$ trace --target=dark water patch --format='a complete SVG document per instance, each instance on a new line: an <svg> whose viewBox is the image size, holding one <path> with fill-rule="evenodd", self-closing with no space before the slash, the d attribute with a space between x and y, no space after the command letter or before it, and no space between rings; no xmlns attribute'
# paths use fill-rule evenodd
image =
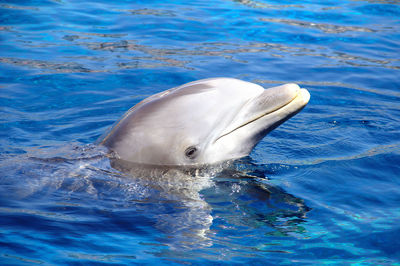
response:
<svg viewBox="0 0 400 266"><path fill-rule="evenodd" d="M375 15L379 17L383 14L384 14L389 17L393 16L394 17L398 17L400 14L400 8L398 5L378 4L375 4L371 5L364 5L360 7L357 8L357 10L366 15Z"/></svg>

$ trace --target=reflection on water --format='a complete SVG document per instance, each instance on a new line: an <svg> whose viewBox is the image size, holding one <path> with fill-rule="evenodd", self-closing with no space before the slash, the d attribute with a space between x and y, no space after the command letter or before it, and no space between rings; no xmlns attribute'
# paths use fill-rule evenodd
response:
<svg viewBox="0 0 400 266"><path fill-rule="evenodd" d="M318 23L303 21L299 21L286 19L268 18L260 18L261 21L278 23L282 23L294 26L319 29L325 33L330 33L335 34L349 32L376 32L376 30L367 28L366 27L352 26L345 26L330 24Z"/></svg>
<svg viewBox="0 0 400 266"><path fill-rule="evenodd" d="M96 72L115 71L118 69L140 69L166 67L179 67L190 70L195 70L192 66L194 57L198 60L202 57L220 57L241 64L250 63L245 59L241 59L242 55L262 54L277 58L288 57L321 57L330 61L321 65L325 67L342 66L344 65L362 67L368 67L377 66L385 68L400 69L399 65L400 60L395 58L382 60L335 51L326 51L323 47L311 48L298 47L272 43L266 43L252 42L245 44L231 44L215 42L211 43L201 43L193 45L193 49L181 48L157 48L146 45L139 44L135 41L127 40L100 42L82 42L83 39L91 39L86 35L95 35L91 33L85 33L82 35L66 35L62 38L70 42L76 42L75 45L86 47L91 50L99 50L114 53L119 53L116 57L117 62L113 62L106 71L101 65L104 60L109 60L104 57L72 55L67 57L68 62L39 60L7 57L0 58L0 63L4 63L41 69L46 73ZM82 63L70 62L69 59L81 59ZM40 47L47 46L52 46L52 44L41 44ZM120 38L117 36L105 36L108 38ZM84 61L92 61L92 63L85 63ZM142 54L140 57L134 54ZM317 25L319 28L324 26Z"/></svg>
<svg viewBox="0 0 400 266"><path fill-rule="evenodd" d="M301 5L291 4L287 4L283 5L277 4L268 4L260 1L250 0L232 0L235 2L248 6L253 8L272 9L276 9L295 8L303 8L305 7Z"/></svg>
<svg viewBox="0 0 400 266"><path fill-rule="evenodd" d="M35 11L39 10L39 8L28 6L18 6L7 4L0 4L0 7L3 8L9 9L24 10L31 10Z"/></svg>
<svg viewBox="0 0 400 266"><path fill-rule="evenodd" d="M150 16L148 15L155 16L161 16L172 17L176 16L175 12L171 10L159 9L144 8L142 9L123 10L119 10L117 11L123 12L127 12L133 15L141 15Z"/></svg>
<svg viewBox="0 0 400 266"><path fill-rule="evenodd" d="M305 229L300 225L305 221L309 209L302 200L287 193L282 189L268 183L256 166L244 160L202 169L147 168L143 167L128 168L117 161L111 163L116 167L126 172L118 172L110 167L109 160L103 150L94 146L76 147L57 149L40 149L28 154L3 160L0 166L2 172L8 173L1 180L1 192L5 194L4 187L8 187L10 196L0 209L3 215L14 217L27 215L60 223L64 226L79 223L90 223L103 234L113 229L109 227L117 217L111 213L119 213L118 220L125 216L139 227L153 227L166 236L159 240L173 250L190 249L215 245L214 241L228 244L232 239L224 232L224 238L218 237L220 231L232 230L237 227L260 228L268 228L268 234L272 236L301 235ZM57 201L47 206L41 202L45 196ZM26 202L25 206L14 207L15 202ZM93 211L104 213L99 216L90 215ZM17 174L23 172L19 179L12 178ZM236 239L245 236L231 235ZM83 234L78 237L86 242ZM96 211L97 206L103 207ZM100 218L101 222L95 221Z"/></svg>
<svg viewBox="0 0 400 266"><path fill-rule="evenodd" d="M0 58L0 63L4 63L11 64L24 67L25 66L32 68L43 69L43 73L61 73L82 72L96 72L91 70L84 67L80 64L73 62L56 63L42 60L19 59L15 58Z"/></svg>
<svg viewBox="0 0 400 266"><path fill-rule="evenodd" d="M186 34L185 30L176 26L184 20L192 21L194 29L199 26L194 20L201 20L201 13L196 13L194 8L182 7L177 10L170 9L168 4L162 8L119 9L115 7L97 7L121 19L122 27L129 21L133 28L111 30L106 26L109 21L107 16L95 18L107 24L104 26L79 28L85 26L85 20L73 22L67 17L55 17L49 10L36 7L7 5L3 4L0 8L7 10L24 11L19 17L29 20L31 14L38 13L49 18L47 24L50 30L35 31L12 25L0 25L0 30L8 32L8 40L3 49L12 51L11 47L15 46L19 52L0 57L0 63L11 64L24 67L39 69L46 73L112 72L127 69L156 69L166 67L175 67L193 71L212 65L216 58L230 61L240 67L251 63L255 56L266 62L279 58L288 58L295 62L314 57L320 67L378 67L400 69L398 58L382 58L379 54L378 50L386 50L393 44L390 38L385 38L385 45L379 44L376 53L359 53L357 49L364 49L375 44L370 40L377 34L387 35L398 29L396 24L362 23L366 25L358 25L350 18L346 24L336 22L343 17L343 4L338 5L339 10L333 9L325 10L330 6L322 5L315 5L316 14L310 13L304 5L272 5L255 1L235 1L253 8L266 9L265 13L260 13L255 17L243 15L240 10L231 16L239 16L239 21L229 20L230 16L217 25L202 25L207 29L220 33L231 29L243 39L239 42L233 41L223 37L196 41L192 41L187 45L182 45L179 40ZM349 46L361 41L366 47L352 49L354 52L348 52L340 46L331 46L328 50L324 43L334 43L339 40ZM166 32L160 32L161 25L157 22L156 18L165 19ZM373 12L375 7L361 9L354 6L354 12ZM269 9L278 10L285 13L277 18L275 13L270 13ZM322 36L306 30L315 29L322 31ZM27 48L36 51L37 57L27 53ZM320 21L322 16L326 16L331 23ZM245 25L251 22L257 26L249 29ZM387 7L391 14L395 15L396 11ZM60 27L60 23L65 23L66 27ZM78 10L85 14L88 10ZM46 53L52 56L39 56ZM227 11L221 9L222 15ZM300 10L298 14L292 10ZM72 9L79 8L71 5Z"/></svg>

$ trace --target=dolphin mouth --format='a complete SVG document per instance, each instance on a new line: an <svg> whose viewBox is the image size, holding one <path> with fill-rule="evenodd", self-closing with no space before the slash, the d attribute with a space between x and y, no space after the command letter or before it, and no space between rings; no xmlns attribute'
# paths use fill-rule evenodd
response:
<svg viewBox="0 0 400 266"><path fill-rule="evenodd" d="M251 108L244 108L244 111L239 112L239 118L234 121L215 141L215 142L224 137L242 128L254 123L264 118L268 120L264 126L264 128L269 128L269 123L274 126L271 130L302 110L307 104L310 98L310 94L307 89L301 88L296 84L287 84L285 85L265 90L261 95L249 102ZM267 104L273 104L272 106L268 106ZM279 92L282 95L278 95Z"/></svg>

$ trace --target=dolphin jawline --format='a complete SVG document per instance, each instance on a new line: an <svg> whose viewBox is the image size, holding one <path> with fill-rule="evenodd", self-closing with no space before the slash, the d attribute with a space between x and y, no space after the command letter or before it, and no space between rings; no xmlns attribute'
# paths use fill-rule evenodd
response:
<svg viewBox="0 0 400 266"><path fill-rule="evenodd" d="M299 108L296 112L291 114L287 117L286 117L285 121L287 120L303 109L307 103L310 97L310 96L309 92L305 89L300 88L302 89L297 90L296 96L295 94L292 99L286 103L277 107L250 120L225 133L215 139L214 143L218 141L220 139L247 125L248 125L268 115L270 115L278 112L294 103L296 100L300 100L300 96L302 98L305 103L302 107ZM284 122L283 120L282 123Z"/></svg>

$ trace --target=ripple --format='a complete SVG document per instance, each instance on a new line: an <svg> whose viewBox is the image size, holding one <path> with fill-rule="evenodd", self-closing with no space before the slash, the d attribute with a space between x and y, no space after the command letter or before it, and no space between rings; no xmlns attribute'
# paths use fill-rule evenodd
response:
<svg viewBox="0 0 400 266"><path fill-rule="evenodd" d="M353 0L356 1L362 2L375 3L391 4L394 5L400 5L399 1L395 0Z"/></svg>
<svg viewBox="0 0 400 266"><path fill-rule="evenodd" d="M51 219L57 220L72 221L76 221L76 217L60 213L54 212L44 212L39 210L35 210L16 208L12 208L0 207L0 211L1 213L2 211L3 215L11 214L25 214L29 215L40 216Z"/></svg>
<svg viewBox="0 0 400 266"><path fill-rule="evenodd" d="M229 60L241 64L248 64L249 60L245 58L251 55L257 55L261 54L265 57L277 57L281 58L298 57L320 57L327 60L323 67L338 67L345 65L356 67L379 67L397 70L400 69L400 60L394 58L378 59L337 51L324 52L324 47L311 48L299 47L273 43L251 42L238 44L219 42L207 42L194 44L190 49L181 47L180 48L168 47L160 48L152 46L140 44L136 41L132 40L124 40L101 42L84 42L89 36L93 36L107 38L114 38L121 39L122 35L97 34L93 33L82 33L78 35L64 35L62 38L73 44L73 46L82 46L94 51L102 51L116 53L113 62L106 65L106 70L98 65L88 64L81 60L74 62L55 62L33 59L21 59L4 57L0 58L0 62L21 66L29 66L37 69L50 70L59 73L84 72L94 72L115 71L115 69L132 69L149 68L155 69L168 66L178 67L191 70L197 69L193 65L194 61L201 61L201 57L219 57L225 60ZM77 59L87 59L91 61L103 61L105 57L82 55L66 56L66 58ZM60 45L50 43L46 44L42 43L37 48L55 47ZM35 47L34 43L29 46Z"/></svg>
<svg viewBox="0 0 400 266"><path fill-rule="evenodd" d="M172 17L176 16L176 12L171 10L159 9L144 8L142 9L134 9L118 10L116 11L123 12L127 12L133 15L156 16L163 16Z"/></svg>
<svg viewBox="0 0 400 266"><path fill-rule="evenodd" d="M91 36L105 38L121 38L126 36L129 34L123 33L105 33L87 32L82 32L70 31L66 31L67 32L79 35ZM62 32L66 32L64 31L62 31Z"/></svg>
<svg viewBox="0 0 400 266"><path fill-rule="evenodd" d="M135 260L137 257L134 255L114 254L104 254L106 255L98 254L91 254L79 252L70 252L72 253L68 253L68 256L72 258L81 260L85 261L90 260L96 262L113 262L121 260L121 259L126 260L128 260L124 262L127 263L128 261Z"/></svg>
<svg viewBox="0 0 400 266"><path fill-rule="evenodd" d="M327 158L329 157L324 158L322 157L317 159L301 160L285 160L277 162L270 160L269 163L280 163L294 166L309 165L316 165L321 164L332 161L338 161L350 162L351 160L355 160L359 159L372 157L385 154L389 154L393 153L400 154L400 142L395 144L385 145L379 145L361 153L348 156L343 156L335 157Z"/></svg>
<svg viewBox="0 0 400 266"><path fill-rule="evenodd" d="M0 31L9 31L13 28L11 26L0 26Z"/></svg>
<svg viewBox="0 0 400 266"><path fill-rule="evenodd" d="M19 66L39 69L50 70L50 73L64 73L85 72L99 72L99 70L91 70L85 67L78 63L72 62L57 63L41 60L26 59L12 58L6 58L2 57L4 58L0 58L0 63L5 63L14 65Z"/></svg>
<svg viewBox="0 0 400 266"><path fill-rule="evenodd" d="M45 262L41 260L38 260L30 259L20 256L13 255L5 253L2 254L2 256L6 258L16 260L23 263L32 264L45 264Z"/></svg>
<svg viewBox="0 0 400 266"><path fill-rule="evenodd" d="M135 51L151 55L148 57L132 57L124 56L124 59L132 59L136 61L132 62L121 62L116 64L121 68L138 68L142 67L147 68L156 68L162 66L174 66L192 69L192 68L187 66L193 61L192 57L206 57L210 56L215 57L219 57L238 62L247 63L247 61L242 61L238 60L233 57L235 55L251 53L254 54L266 52L278 51L286 53L302 53L311 52L312 50L304 48L291 47L286 45L271 43L260 43L254 42L243 45L218 42L195 44L192 49L182 48L158 48L146 45L139 44L134 41L120 40L122 41L110 42L82 42L78 45L84 45L93 50L100 50L112 52L121 51ZM147 60L155 61L155 63L146 63Z"/></svg>
<svg viewBox="0 0 400 266"><path fill-rule="evenodd" d="M26 10L35 11L39 11L39 8L35 7L27 6L18 6L6 4L0 4L0 8L10 9L19 10Z"/></svg>
<svg viewBox="0 0 400 266"><path fill-rule="evenodd" d="M368 28L367 27L353 26L344 26L332 24L321 23L304 21L292 20L288 19L268 18L259 18L260 21L277 23L281 23L293 26L297 26L300 27L317 29L329 34L336 34L348 32L365 32L372 33L377 32L377 30Z"/></svg>
<svg viewBox="0 0 400 266"><path fill-rule="evenodd" d="M273 4L273 5L265 3L259 1L251 0L233 0L231 1L236 2L253 8L268 9L282 9L289 8L287 9L298 8L304 8L304 6L303 5L295 4Z"/></svg>

